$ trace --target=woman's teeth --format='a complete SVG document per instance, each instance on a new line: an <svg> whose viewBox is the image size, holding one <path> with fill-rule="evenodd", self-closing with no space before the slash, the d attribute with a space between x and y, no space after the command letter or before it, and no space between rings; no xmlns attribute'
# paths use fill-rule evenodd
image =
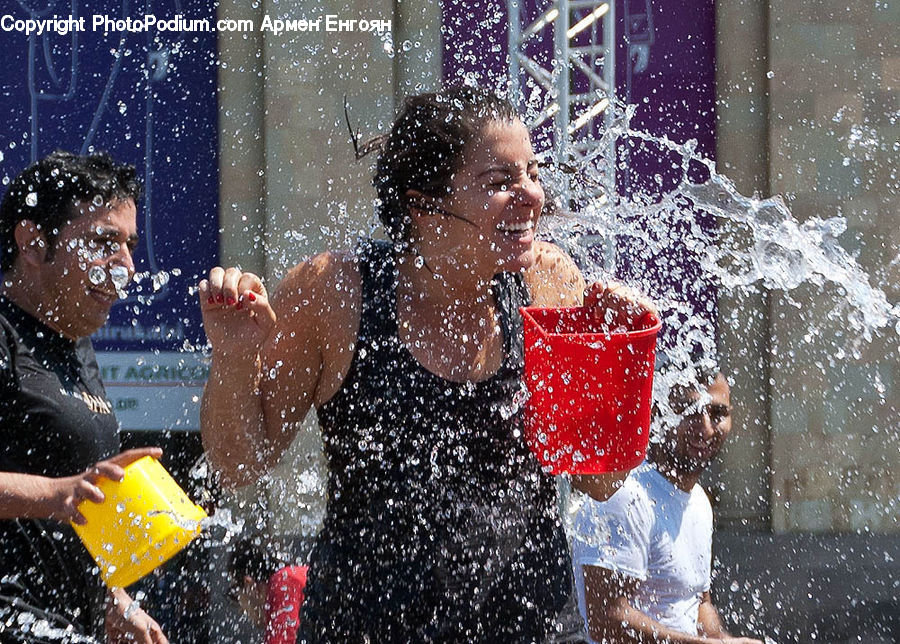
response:
<svg viewBox="0 0 900 644"><path fill-rule="evenodd" d="M512 223L504 223L497 226L498 230L505 232L524 232L533 229L533 221L526 221L528 222Z"/></svg>

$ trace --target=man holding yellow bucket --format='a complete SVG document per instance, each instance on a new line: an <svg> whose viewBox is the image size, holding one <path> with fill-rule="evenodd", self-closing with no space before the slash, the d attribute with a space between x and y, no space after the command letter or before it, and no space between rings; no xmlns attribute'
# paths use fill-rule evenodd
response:
<svg viewBox="0 0 900 644"><path fill-rule="evenodd" d="M144 456L161 457L158 447L120 452L118 425L105 393L89 336L105 324L110 310L134 275L133 251L137 242L136 205L140 190L133 166L115 164L105 153L82 156L56 152L27 168L13 181L0 206L0 267L4 277L0 298L0 642L75 642L98 641L164 644L168 641L157 623L136 606L123 589L105 590L94 563L68 523L84 524L85 520L78 507L84 501L99 503L105 498L97 485L104 479L121 480L125 466Z"/></svg>

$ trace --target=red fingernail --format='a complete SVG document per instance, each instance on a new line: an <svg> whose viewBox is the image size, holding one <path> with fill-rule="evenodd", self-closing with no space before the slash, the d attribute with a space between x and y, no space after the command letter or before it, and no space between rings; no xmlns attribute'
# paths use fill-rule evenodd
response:
<svg viewBox="0 0 900 644"><path fill-rule="evenodd" d="M218 296L217 294L216 301L219 303L223 303L224 301L224 296L221 294L219 294Z"/></svg>
<svg viewBox="0 0 900 644"><path fill-rule="evenodd" d="M208 301L209 304L214 304L215 302L215 297L211 296L209 296Z"/></svg>
<svg viewBox="0 0 900 644"><path fill-rule="evenodd" d="M243 304L242 302L238 302L236 308L236 310L240 310L243 308Z"/></svg>
<svg viewBox="0 0 900 644"><path fill-rule="evenodd" d="M236 303L236 299L233 297L228 297L226 304L230 306L235 304Z"/></svg>
<svg viewBox="0 0 900 644"><path fill-rule="evenodd" d="M254 293L250 292L248 296L248 298L251 302L255 302L257 298L256 297Z"/></svg>

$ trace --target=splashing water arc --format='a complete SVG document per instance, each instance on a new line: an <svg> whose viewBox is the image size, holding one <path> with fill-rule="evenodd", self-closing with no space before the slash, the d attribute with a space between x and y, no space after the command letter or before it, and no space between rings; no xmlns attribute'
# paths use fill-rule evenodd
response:
<svg viewBox="0 0 900 644"><path fill-rule="evenodd" d="M44 124L7 136L0 162L27 147L48 146L63 118L53 109L78 111L65 86L71 66L72 92L91 100L83 129L90 137L62 147L107 148L139 166L146 159L146 199L138 205L140 240L133 280L124 266L89 266L86 278L93 286L112 285L120 299L101 337L110 353L137 354L126 373L148 374L145 381L116 381L118 418L138 419L135 434L157 432L194 462L186 476L215 511L204 523L204 547L216 554L186 574L173 565L134 594L149 611L164 603L174 623L196 616L181 606L207 592L214 600L199 611L213 625L212 641L248 641L249 623L224 598L226 554L242 535L294 536L307 547L325 519L328 473L314 412L304 422L284 459L257 485L219 495L214 473L194 433L209 356L196 305L196 286L212 255L261 275L270 294L289 267L323 248L353 248L357 237L384 235L376 219L369 160L354 164L341 113L330 108L345 93L365 136L388 131L399 94L421 92L444 81L493 84L493 75L468 71L482 52L500 67L506 49L505 10L490 0L486 3L390 2L395 13L424 4L439 5L430 37L405 17L394 22L398 32L322 38L316 33L255 33L164 34L149 45L128 35L99 38L66 61L66 38L45 39L26 75ZM609 126L586 140L587 151L568 172L554 165L555 145L536 128L532 138L538 156L549 163L540 180L563 200L559 213L541 218L537 237L558 244L573 257L588 280L620 279L646 293L659 305L664 329L657 349L674 368L656 376L653 395L661 413L649 440L682 418L668 401L675 385L701 380L698 363L759 372L746 398L734 401L736 416L752 404L766 409L745 423L752 434L734 460L757 454L763 492L747 483L757 472L735 475L738 503L762 505L760 531L895 532L897 524L897 402L900 350L899 255L888 265L872 269L850 208L803 206L803 196L769 178L765 196L742 194L740 176L700 151L702 141L644 131L640 116L659 107L651 101L628 105L611 101ZM829 78L820 65L835 50L876 48L830 24L811 68L825 77L829 126L849 130L831 144L839 166L878 165L885 190L896 192L896 97L900 66L894 50L879 41L884 59L858 68L840 58L838 78ZM648 193L616 185L635 150L657 159L670 174ZM280 9L291 19L304 15L296 7L334 7L350 13L349 4L327 0L319 3L255 2L239 10L255 17ZM761 359L751 352L752 336L743 347L723 346L722 328L747 329L747 319L766 327ZM826 12L834 22L847 11L887 16L897 12L880 0ZM440 11L473 14L479 29L467 33L442 25ZM764 90L741 78L741 92L773 95L787 66L781 61ZM776 32L783 8L770 1L773 30L765 42L774 54L787 40ZM878 87L853 98L842 84L871 73ZM526 123L548 114L532 93L522 92ZM38 619L22 626L53 641L66 635ZM827 175L801 144L796 167ZM138 390L150 391L151 413L130 408ZM520 413L527 391L498 412L506 419ZM441 38L467 41L440 62ZM238 16L237 2L225 1L211 11L227 18ZM100 259L96 248L81 248L83 268ZM796 555L798 586L806 582L803 553ZM195 64L206 69L201 83L183 72ZM162 408L177 410L154 425L147 418ZM761 607L768 585L746 592ZM730 580L732 595L748 589L746 579ZM123 83L119 67L139 76L138 84ZM183 223L190 232L173 244L165 228L181 233ZM646 8L672 10L663 0L646 0ZM628 47L653 44L630 32ZM41 208L36 192L24 200L30 208ZM166 390L150 387L176 373ZM154 360L167 351L175 355L172 363ZM895 102L875 116L877 101ZM175 593L165 586L181 574ZM798 28L812 42L813 27ZM736 525L747 517L736 512L730 519ZM893 144L893 158L880 154ZM886 549L881 564L893 564ZM785 116L772 109L773 123Z"/></svg>
<svg viewBox="0 0 900 644"><path fill-rule="evenodd" d="M681 168L680 179L672 190L650 200L641 195L610 194L590 201L577 211L544 224L546 236L578 250L578 239L588 231L593 233L599 247L610 241L620 249L616 262L627 267L635 262L645 267L642 257L653 257L653 275L636 275L639 286L658 301L668 334L661 337L660 350L677 365L690 371L691 349L699 346L711 360L716 354L716 329L708 322L709 315L697 315L690 303L657 277L678 270L686 261L695 267L688 277L724 293L752 290L779 291L786 296L803 285L831 294L833 307L813 325L828 325L839 317L849 327L845 342L834 349L851 354L880 331L900 333L900 305L889 302L885 292L871 284L869 276L838 240L848 227L843 217L811 218L800 224L781 197L760 198L741 195L728 177L718 172L714 161L697 154L695 140L681 144L631 128L630 123L638 106L618 106L615 122L596 143L598 152L611 145L622 147L637 141L672 160L672 166ZM613 171L601 165L599 170L588 163L574 179L558 173L550 179L557 185L568 180L567 193L579 195L587 185L598 184L597 174ZM586 277L611 277L601 264L581 252ZM702 183L692 180L687 169L700 165L709 176ZM823 330L812 326L806 337L816 337ZM715 226L701 226L698 221L713 217ZM666 400L668 390L655 391L657 400Z"/></svg>

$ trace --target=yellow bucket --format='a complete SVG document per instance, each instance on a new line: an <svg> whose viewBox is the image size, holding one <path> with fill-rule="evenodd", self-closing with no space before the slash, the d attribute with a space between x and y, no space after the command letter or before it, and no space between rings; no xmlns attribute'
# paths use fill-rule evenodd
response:
<svg viewBox="0 0 900 644"><path fill-rule="evenodd" d="M203 509L193 503L159 462L149 455L126 466L124 479L119 483L102 477L96 483L106 497L104 502L99 504L84 500L77 508L88 522L84 525L71 524L100 568L102 578L109 587L127 587L175 555L192 541L201 531L200 522L208 516Z"/></svg>

